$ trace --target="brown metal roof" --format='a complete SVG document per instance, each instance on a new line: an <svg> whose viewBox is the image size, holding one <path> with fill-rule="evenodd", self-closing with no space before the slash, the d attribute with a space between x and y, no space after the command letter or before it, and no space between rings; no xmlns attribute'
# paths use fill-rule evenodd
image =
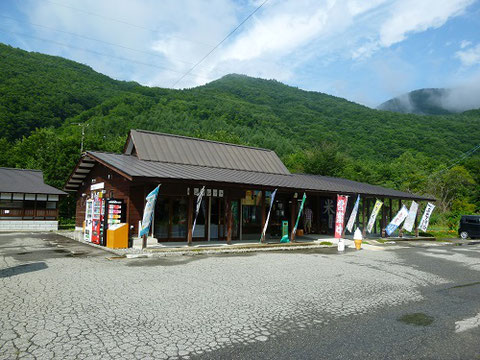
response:
<svg viewBox="0 0 480 360"><path fill-rule="evenodd" d="M274 151L258 148L201 139L169 134L158 133L141 130L131 130L128 142L132 141L137 155L139 159L144 160L176 164L191 165L224 169L240 170L274 174L290 174L288 170ZM134 149L127 144L126 149Z"/></svg>
<svg viewBox="0 0 480 360"><path fill-rule="evenodd" d="M95 160L105 164L121 173L125 174L132 179L138 178L167 179L176 179L203 182L214 182L268 187L275 188L348 194L358 194L382 197L423 200L435 200L434 198L422 196L340 178L303 174L270 174L250 171L227 169L222 169L210 167L150 161L142 160L130 155L95 152L87 152L82 162ZM74 190L80 185L68 182L66 188Z"/></svg>
<svg viewBox="0 0 480 360"><path fill-rule="evenodd" d="M13 193L28 193L41 194L62 195L66 195L66 193L44 183L43 174L40 170L31 170L11 168L4 168L0 167L0 192Z"/></svg>

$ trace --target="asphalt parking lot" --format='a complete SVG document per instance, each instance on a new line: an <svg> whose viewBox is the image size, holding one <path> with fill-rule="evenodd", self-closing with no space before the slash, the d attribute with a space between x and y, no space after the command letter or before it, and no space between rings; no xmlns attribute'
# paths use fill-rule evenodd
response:
<svg viewBox="0 0 480 360"><path fill-rule="evenodd" d="M0 358L74 359L217 358L257 359L292 358L479 358L480 292L480 249L478 245L422 247L407 246L376 251L348 251L344 254L319 250L291 252L188 256L141 259L126 259L52 233L2 233L0 237L1 325Z"/></svg>

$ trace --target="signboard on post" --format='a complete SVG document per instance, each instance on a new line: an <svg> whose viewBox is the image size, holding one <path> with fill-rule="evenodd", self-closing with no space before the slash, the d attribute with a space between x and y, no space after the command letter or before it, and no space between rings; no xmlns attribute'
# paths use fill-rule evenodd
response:
<svg viewBox="0 0 480 360"><path fill-rule="evenodd" d="M345 217L346 208L348 199L348 196L341 195L337 195L337 206L335 222L335 238L340 239L342 236L343 229Z"/></svg>
<svg viewBox="0 0 480 360"><path fill-rule="evenodd" d="M371 233L373 227L377 216L383 204L383 202L377 199L368 222L367 229L368 233Z"/></svg>
<svg viewBox="0 0 480 360"><path fill-rule="evenodd" d="M420 222L418 229L424 232L426 232L428 227L430 218L433 211L435 207L436 206L430 203L427 203L425 210Z"/></svg>

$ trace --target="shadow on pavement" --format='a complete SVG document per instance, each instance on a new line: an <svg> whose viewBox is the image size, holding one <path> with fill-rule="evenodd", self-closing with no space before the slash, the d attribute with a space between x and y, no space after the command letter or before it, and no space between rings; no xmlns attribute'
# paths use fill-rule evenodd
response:
<svg viewBox="0 0 480 360"><path fill-rule="evenodd" d="M24 264L0 270L0 278L5 278L13 276L31 272L47 269L48 267L45 262L35 262L37 263Z"/></svg>

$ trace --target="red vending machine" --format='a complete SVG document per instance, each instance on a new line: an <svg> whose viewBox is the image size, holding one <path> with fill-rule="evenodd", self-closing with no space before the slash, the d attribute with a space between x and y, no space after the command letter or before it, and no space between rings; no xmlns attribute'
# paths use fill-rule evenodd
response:
<svg viewBox="0 0 480 360"><path fill-rule="evenodd" d="M100 244L103 239L104 225L104 202L102 197L96 195L93 204L92 227L92 232L91 241L96 244Z"/></svg>

